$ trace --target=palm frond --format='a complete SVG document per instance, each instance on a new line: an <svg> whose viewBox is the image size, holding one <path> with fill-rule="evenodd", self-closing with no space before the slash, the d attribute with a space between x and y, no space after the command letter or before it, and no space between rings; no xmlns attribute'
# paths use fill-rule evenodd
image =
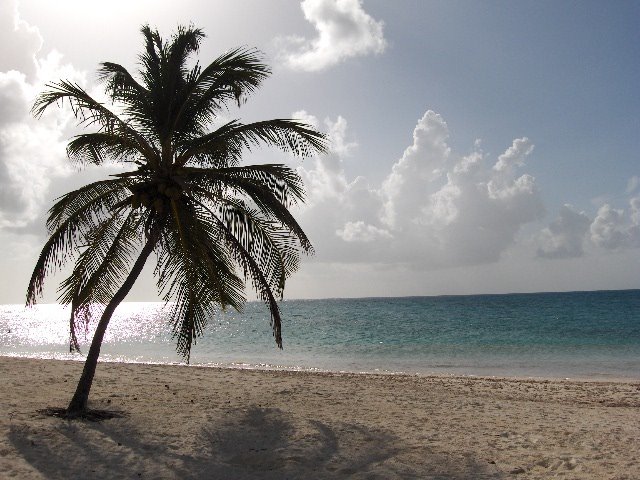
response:
<svg viewBox="0 0 640 480"><path fill-rule="evenodd" d="M216 59L203 69L197 64L185 77L185 89L179 101L180 105L175 116L172 130L178 138L192 138L203 135L219 110L227 107L228 102L233 100L240 106L252 92L256 90L262 82L271 73L269 68L262 61L262 53L255 49L237 48L225 53Z"/></svg>
<svg viewBox="0 0 640 480"><path fill-rule="evenodd" d="M172 140L175 135L176 118L185 101L189 91L187 87L189 76L186 66L186 62L189 56L198 50L200 42L204 35L202 30L191 27L179 27L169 43L164 43L158 32L146 26L141 30L146 40L146 52L140 57L142 65L140 72L148 93L148 104L142 116L147 123L147 129L154 134L158 141L162 144ZM135 108L131 113L137 113Z"/></svg>
<svg viewBox="0 0 640 480"><path fill-rule="evenodd" d="M146 158L151 162L159 156L153 145L146 141L144 137L134 130L121 118L102 104L94 99L78 85L67 81L47 84L48 90L39 95L34 103L32 111L36 117L41 117L47 108L56 103L61 105L66 100L69 104L74 115L81 125L86 126L97 125L100 131L125 137Z"/></svg>
<svg viewBox="0 0 640 480"><path fill-rule="evenodd" d="M47 226L49 232L59 229L61 225L71 217L79 213L88 216L94 215L101 216L107 211L130 194L131 181L126 178L118 178L94 182L64 195L56 199L56 203L51 207L48 213Z"/></svg>
<svg viewBox="0 0 640 480"><path fill-rule="evenodd" d="M233 233L229 228L225 226L220 222L226 240L235 256L237 262L241 265L246 277L251 277L255 289L259 296L266 304L270 311L270 323L277 346L282 350L282 324L280 311L272 287L273 278L269 279L265 271L251 253ZM262 255L259 257L264 260L267 257L272 259L279 258L279 254L269 256L266 252L274 253L271 249L262 248ZM283 274L278 283L280 297L284 288L284 269ZM271 261L266 263L275 264L276 262Z"/></svg>
<svg viewBox="0 0 640 480"><path fill-rule="evenodd" d="M243 151L250 151L254 148L261 145L275 146L285 152L304 157L319 153L325 152L327 148L327 139L325 135L315 130L311 127L295 120L281 119L270 120L245 124L235 121L230 122L222 126L215 131L206 135L186 141L181 145L176 164L183 166L190 162L197 164L210 165L218 167L235 166L240 160Z"/></svg>
<svg viewBox="0 0 640 480"><path fill-rule="evenodd" d="M177 32L173 34L167 53L167 60L170 69L169 73L171 77L182 78L187 75L186 63L190 55L197 52L199 48L201 40L206 37L202 29L192 27L178 26Z"/></svg>
<svg viewBox="0 0 640 480"><path fill-rule="evenodd" d="M174 321L173 330L177 343L177 351L188 360L193 342L203 332L208 320L215 312L217 304L223 309L227 306L240 310L244 301L243 284L234 271L233 263L223 245L216 241L216 228L204 218L202 213L188 203L173 201L171 220L167 225L158 246L158 264L156 270L159 288L168 302L171 298L175 303L172 314Z"/></svg>
<svg viewBox="0 0 640 480"><path fill-rule="evenodd" d="M232 176L218 175L211 173L205 179L210 182L208 189L206 186L193 188L195 192L206 196L210 190L215 188L215 185L223 185L227 189L231 189L237 194L248 197L267 217L280 223L287 227L290 233L295 236L300 243L305 252L312 254L314 250L312 245L306 234L290 212L287 206L281 202L281 196L277 196L273 191L254 179Z"/></svg>
<svg viewBox="0 0 640 480"><path fill-rule="evenodd" d="M107 161L119 160L125 162L134 161L140 157L140 152L138 144L132 139L126 137L126 136L103 132L98 132L94 133L81 134L74 137L67 147L67 154L70 159L82 164L92 164L99 165Z"/></svg>
<svg viewBox="0 0 640 480"><path fill-rule="evenodd" d="M152 93L154 88L160 84L161 60L158 52L163 52L163 42L157 30L153 31L147 24L141 28L141 32L145 38L145 49L144 53L140 55L139 59L142 65L141 73L147 89Z"/></svg>
<svg viewBox="0 0 640 480"><path fill-rule="evenodd" d="M297 268L299 259L298 250L292 240L288 230L278 225L260 218L260 213L239 202L235 202L222 206L215 212L203 205L222 232L226 243L244 273L245 279L251 278L254 289L271 311L271 324L277 345L282 349L281 318L276 297L282 298L286 280Z"/></svg>
<svg viewBox="0 0 640 480"><path fill-rule="evenodd" d="M98 79L105 84L105 90L113 102L118 104L121 109L123 115L131 126L145 135L149 139L156 138L156 133L154 130L154 121L155 115L152 108L150 92L143 86L121 65L111 62L102 62L98 72Z"/></svg>
<svg viewBox="0 0 640 480"><path fill-rule="evenodd" d="M48 221L48 228L51 233L40 254L31 277L27 291L27 305L33 305L41 294L46 276L62 266L70 258L79 253L76 247L86 244L87 239L101 224L114 202L123 197L122 184L114 188L105 188L105 182L95 182L95 183L65 195L52 207ZM119 183L119 179L106 182Z"/></svg>
<svg viewBox="0 0 640 480"><path fill-rule="evenodd" d="M136 250L141 244L141 237L139 227L142 218L135 211L131 210L124 218L119 212L114 212L111 218L105 221L90 234L87 245L77 259L74 269L70 276L62 282L59 288L59 301L64 304L75 303L77 308L93 303L107 304L117 289L123 277L128 273L129 265Z"/></svg>
<svg viewBox="0 0 640 480"><path fill-rule="evenodd" d="M113 101L122 100L136 100L138 101L145 100L148 95L148 91L136 81L126 68L121 65L111 62L102 62L98 71L98 81L105 83L105 90Z"/></svg>
<svg viewBox="0 0 640 480"><path fill-rule="evenodd" d="M183 171L186 178L195 185L206 186L213 191L219 190L230 180L236 179L247 180L267 189L286 207L290 207L299 201L304 202L305 196L304 187L301 179L297 172L285 165L279 164L263 164L234 167L227 167L211 169L192 167L185 167Z"/></svg>
<svg viewBox="0 0 640 480"><path fill-rule="evenodd" d="M87 326L91 318L92 310L95 304L106 305L113 297L122 280L130 271L130 264L133 254L141 243L141 239L138 226L140 222L140 218L134 211L130 211L123 219L119 212L114 212L111 218L104 222L91 234L89 243L80 255L70 276L62 282L59 288L59 301L64 304L71 304L70 325L70 350L79 351L76 333L77 328L81 325Z"/></svg>
<svg viewBox="0 0 640 480"><path fill-rule="evenodd" d="M248 254L259 268L262 276L276 296L282 298L286 279L298 268L300 247L291 235L289 229L278 223L263 218L258 211L249 207L242 202L235 200L218 207L217 211L208 209L212 217L224 231L226 235L230 235L235 239L232 243Z"/></svg>
<svg viewBox="0 0 640 480"><path fill-rule="evenodd" d="M198 78L194 95L201 107L212 101L218 106L232 97L240 107L243 98L254 92L271 73L270 68L263 63L263 55L259 50L240 47L229 51L220 56L203 69Z"/></svg>

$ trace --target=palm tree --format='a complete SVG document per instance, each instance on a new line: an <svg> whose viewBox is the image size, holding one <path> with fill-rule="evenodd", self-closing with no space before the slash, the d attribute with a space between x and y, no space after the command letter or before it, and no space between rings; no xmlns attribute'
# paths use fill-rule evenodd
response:
<svg viewBox="0 0 640 480"><path fill-rule="evenodd" d="M304 200L303 184L296 172L286 166L271 164L240 166L241 154L264 143L302 157L326 151L326 137L309 126L294 120L278 119L245 124L237 120L221 122L219 113L233 101L239 107L270 73L257 50L241 48L224 53L207 66L187 68L187 60L198 48L205 34L195 27L180 27L168 43L148 26L142 27L146 48L140 56L139 82L123 66L108 62L100 64L99 76L114 107L110 109L94 99L78 85L67 81L49 84L33 105L34 116L39 117L53 104L68 102L79 124L97 130L75 136L66 147L70 159L84 165L115 161L130 166L131 170L85 186L60 197L50 210L47 225L50 235L38 259L28 287L26 305L33 305L42 293L45 277L72 257L76 261L72 273L59 285L59 302L71 305L70 328L70 350L79 350L75 329L89 321L93 306L102 304L103 308L75 394L65 412L71 418L88 414L87 403L104 335L114 310L128 293L153 251L158 261L154 272L163 300L174 302L171 315L178 351L188 363L192 345L218 310L230 307L239 310L243 306L245 281L249 280L269 309L275 342L282 349L281 320L277 300L282 298L285 282L298 265L300 251L311 252L313 246L289 210L292 204Z"/></svg>

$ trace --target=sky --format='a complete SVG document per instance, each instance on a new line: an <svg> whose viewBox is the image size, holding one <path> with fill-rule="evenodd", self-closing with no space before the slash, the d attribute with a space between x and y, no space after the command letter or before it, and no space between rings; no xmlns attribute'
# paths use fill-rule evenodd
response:
<svg viewBox="0 0 640 480"><path fill-rule="evenodd" d="M56 196L118 171L118 165L78 170L66 159L65 145L79 131L69 109L52 109L38 120L29 113L34 100L46 83L67 79L79 83L98 99L103 98L95 73L100 61L114 61L135 72L143 43L139 28L147 23L169 38L178 25L194 24L207 34L197 57L203 65L233 47L244 46L260 49L273 74L243 107L227 113L245 122L273 118L299 118L328 134L332 143L327 155L300 160L266 148L246 155L246 163L287 163L304 179L308 200L293 211L314 244L316 254L302 259L302 266L287 283L285 298L312 298L465 294L640 288L640 3L636 1L600 1L314 0L166 1L0 0L0 303L23 303L30 274L46 238L45 215ZM151 265L131 292L127 300L156 300ZM56 301L56 285L64 276L64 270L50 279L42 301Z"/></svg>

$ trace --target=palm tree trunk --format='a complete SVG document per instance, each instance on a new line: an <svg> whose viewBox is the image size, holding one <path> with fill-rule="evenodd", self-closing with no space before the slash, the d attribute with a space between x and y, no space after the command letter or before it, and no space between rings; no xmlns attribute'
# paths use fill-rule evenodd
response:
<svg viewBox="0 0 640 480"><path fill-rule="evenodd" d="M116 308L124 299L129 292L142 270L149 256L153 250L155 242L151 237L144 246L131 271L122 285L108 304L105 309L98 324L91 343L80 379L75 392L67 408L66 413L67 418L72 418L80 416L87 411L88 396L91 388L96 369L102 343L105 333L111 318Z"/></svg>

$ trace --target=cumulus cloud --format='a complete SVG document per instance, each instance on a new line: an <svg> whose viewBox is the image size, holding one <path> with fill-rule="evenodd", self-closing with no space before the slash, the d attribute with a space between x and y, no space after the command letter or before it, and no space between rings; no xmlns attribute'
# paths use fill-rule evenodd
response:
<svg viewBox="0 0 640 480"><path fill-rule="evenodd" d="M349 160L344 148L335 148L329 155L316 159L312 168L299 170L308 189L309 203L300 216L317 244L318 258L324 261L397 263L426 268L487 263L497 261L503 252L515 242L516 235L522 226L540 217L544 210L533 176L517 173L534 147L527 138L515 139L511 146L494 161L477 146L469 155L461 156L452 151L448 143L449 129L443 118L433 111L427 111L417 124L413 133L413 142L390 168L390 172L379 186L371 186L363 176L351 181L345 177L344 162ZM346 121L340 117L337 121L324 121L336 145L343 146L348 135Z"/></svg>
<svg viewBox="0 0 640 480"><path fill-rule="evenodd" d="M587 246L592 253L597 250L606 251L619 251L635 248L640 248L640 196L628 198L628 209L614 208L608 203L601 204L592 220L585 212L579 212L570 205L564 205L561 209L557 218L546 228L541 231L537 238L537 256L544 258L562 258L581 257L586 253ZM625 192L630 193L635 190L627 188ZM634 176L628 183L634 183Z"/></svg>
<svg viewBox="0 0 640 480"><path fill-rule="evenodd" d="M21 19L19 15L17 1L9 1L0 2L0 45L4 45L0 50L0 70L5 71L15 70L24 73L31 81L37 72L36 53L42 48L43 40L38 29Z"/></svg>
<svg viewBox="0 0 640 480"><path fill-rule="evenodd" d="M321 202L329 198L338 198L349 187L344 174L343 161L350 155L352 150L357 147L357 143L348 141L346 135L347 121L340 116L334 121L325 118L324 128L330 140L330 153L321 158L316 158L314 168L309 170L300 169L304 177L307 190L311 192L307 201L313 204ZM320 128L319 120L305 111L299 111L294 113L292 117L303 121L315 127Z"/></svg>
<svg viewBox="0 0 640 480"><path fill-rule="evenodd" d="M577 258L591 253L640 247L640 196L630 197L627 209L616 209L605 203L593 217L568 204L561 207L556 218L537 234L520 234L525 226L542 219L545 210L535 178L525 171L534 150L534 144L526 137L514 139L500 155L492 156L482 150L480 141L476 141L469 154L461 155L451 148L449 126L440 114L428 110L418 121L413 131L413 140L395 162L389 162L389 172L378 185L372 185L363 175L350 179L345 172L345 165L356 157L358 144L350 137L347 120L342 117L320 121L303 110L293 115L327 132L333 145L329 154L314 159L299 170L307 189L307 203L299 212L301 223L316 245L316 261L340 263L373 263L385 265L401 265L423 270L485 264L499 261L511 247L533 248L530 254L547 259Z"/></svg>
<svg viewBox="0 0 640 480"><path fill-rule="evenodd" d="M620 209L614 209L608 204L601 206L590 228L591 241L597 246L612 250L617 250L625 248L636 248L640 247L640 197L634 197L629 202L629 220L627 220L624 210Z"/></svg>
<svg viewBox="0 0 640 480"><path fill-rule="evenodd" d="M15 49L3 49L0 59L0 228L23 229L41 215L48 190L53 179L68 176L71 172L65 159L64 140L68 135L65 130L69 124L70 113L55 109L37 121L29 113L36 95L43 89L45 83L54 79L67 78L77 81L84 81L84 75L74 70L72 66L62 64L60 54L53 51L43 58L38 56L43 41L37 29L19 18L15 2L5 2L1 8L3 13L0 17L0 35L5 45L16 45Z"/></svg>
<svg viewBox="0 0 640 480"><path fill-rule="evenodd" d="M283 48L280 55L287 66L295 70L312 71L319 71L335 65L348 58L373 53L382 53L387 45L383 33L383 22L375 20L365 12L359 0L305 0L300 4L305 17L314 27L317 33L316 37L312 39L307 39L299 37L289 37L283 40Z"/></svg>
<svg viewBox="0 0 640 480"><path fill-rule="evenodd" d="M366 224L362 221L350 222L349 220L342 229L336 231L336 234L346 242L371 242L380 238L390 238L391 234L386 230L370 225Z"/></svg>
<svg viewBox="0 0 640 480"><path fill-rule="evenodd" d="M365 178L360 176L352 180L347 179L344 167L357 148L357 143L350 138L347 121L341 115L334 120L326 118L323 122L305 112L296 112L291 116L301 119L326 131L330 138L331 148L328 154L310 159L311 166L306 161L304 166L298 167L298 171L304 181L306 192L306 204L300 207L299 215L303 226L313 241L320 258L351 261L366 261L368 252L360 248L360 241L377 245L373 240L387 238L391 235L379 224L379 214L380 200L378 192L370 186Z"/></svg>
<svg viewBox="0 0 640 480"><path fill-rule="evenodd" d="M532 152L533 146L527 138L516 139L494 164L487 155L476 147L468 156L455 155L448 145L448 127L442 116L428 110L414 129L414 142L394 166L390 175L383 184L382 192L385 202L385 214L382 219L401 233L409 243L413 252L427 264L447 265L456 264L473 264L497 261L502 253L514 242L516 235L522 226L540 217L544 211L534 178L527 174L519 175L518 168L523 167L527 156Z"/></svg>
<svg viewBox="0 0 640 480"><path fill-rule="evenodd" d="M561 209L558 218L553 221L550 225L541 232L539 239L539 246L537 252L537 256L545 258L571 258L583 256L584 251L583 247L586 239L586 235L590 227L591 221L585 213L576 211L574 207L566 203Z"/></svg>
<svg viewBox="0 0 640 480"><path fill-rule="evenodd" d="M630 206L630 212L631 210L630 216L632 224L631 229L640 226L640 196L632 198L629 202Z"/></svg>
<svg viewBox="0 0 640 480"><path fill-rule="evenodd" d="M415 201L417 197L423 196L427 188L433 188L434 183L445 174L450 155L450 149L446 142L449 135L448 128L441 116L429 110L418 122L413 132L413 144L406 149L403 155L392 167L391 172L383 183L381 193L385 200L382 221L391 227L402 228L401 219L396 217L398 213L402 213L402 218L412 220L416 219L424 205Z"/></svg>

